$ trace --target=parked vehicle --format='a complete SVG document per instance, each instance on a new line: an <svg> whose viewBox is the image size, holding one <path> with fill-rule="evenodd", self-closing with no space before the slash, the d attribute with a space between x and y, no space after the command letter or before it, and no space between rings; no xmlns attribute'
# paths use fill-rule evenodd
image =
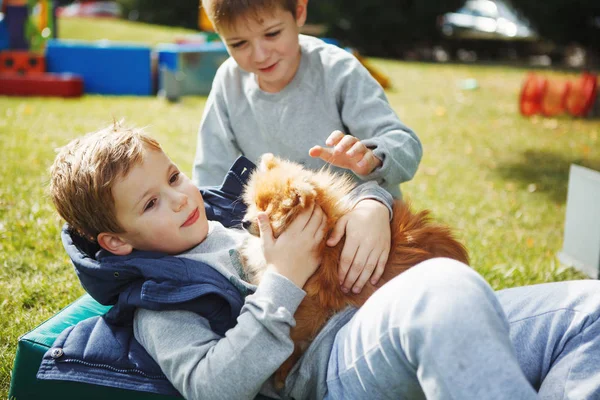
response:
<svg viewBox="0 0 600 400"><path fill-rule="evenodd" d="M505 0L467 0L461 8L454 12L447 13L439 16L437 22L438 28L441 34L441 42L436 48L437 54L435 58L439 61L457 60L463 62L474 62L479 60L504 61L523 61L539 56L543 58L539 65L547 65L551 62L548 53L555 51L555 46L542 38L532 26L529 21Z"/></svg>
<svg viewBox="0 0 600 400"><path fill-rule="evenodd" d="M518 40L533 41L538 40L539 36L526 19L520 16L515 10L502 0L467 0L463 7L456 11L442 15L438 21L439 28L444 36L451 38L489 40L504 40L511 41Z"/></svg>

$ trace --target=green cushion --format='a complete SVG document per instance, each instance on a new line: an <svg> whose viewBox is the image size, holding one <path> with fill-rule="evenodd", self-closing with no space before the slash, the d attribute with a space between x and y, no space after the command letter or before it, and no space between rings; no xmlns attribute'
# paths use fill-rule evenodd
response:
<svg viewBox="0 0 600 400"><path fill-rule="evenodd" d="M102 386L65 381L36 380L36 375L43 356L63 330L85 319L104 314L110 307L100 305L87 294L80 298L34 329L21 337L18 343L9 392L9 399L18 400L22 399L73 400L102 400L106 399L117 400L160 400L175 399L175 397L160 395L144 392L138 392Z"/></svg>
<svg viewBox="0 0 600 400"><path fill-rule="evenodd" d="M100 305L87 294L80 298L37 327L20 338L18 344L9 391L9 399L19 400L34 399L57 400L109 400L155 400L182 399L177 397L154 394L146 392L139 392L96 385L65 381L59 381L37 380L36 375L43 356L63 330L85 319L104 314L110 307ZM260 396L256 399L267 399Z"/></svg>

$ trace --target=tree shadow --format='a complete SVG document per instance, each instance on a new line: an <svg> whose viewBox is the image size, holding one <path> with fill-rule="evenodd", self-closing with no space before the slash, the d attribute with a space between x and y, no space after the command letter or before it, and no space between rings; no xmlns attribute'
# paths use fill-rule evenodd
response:
<svg viewBox="0 0 600 400"><path fill-rule="evenodd" d="M565 204L567 195L568 183L570 165L574 164L596 170L600 172L600 158L579 157L570 157L559 153L535 150L526 150L521 155L521 160L513 163L501 164L497 167L497 172L506 180L513 181L523 189L527 189L529 185L534 184L536 192L543 193L548 196L551 200L558 204Z"/></svg>

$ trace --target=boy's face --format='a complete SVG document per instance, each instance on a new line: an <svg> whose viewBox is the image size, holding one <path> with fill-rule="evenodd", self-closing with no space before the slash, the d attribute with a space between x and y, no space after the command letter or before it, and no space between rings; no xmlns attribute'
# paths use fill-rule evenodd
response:
<svg viewBox="0 0 600 400"><path fill-rule="evenodd" d="M299 43L299 28L303 25L306 18L306 8L300 0L296 19L290 12L278 7L271 11L265 11L260 15L260 19L252 17L239 17L232 26L219 27L219 32L230 54L242 69L256 75L260 88L268 92L279 92L292 80L299 66L301 58Z"/></svg>
<svg viewBox="0 0 600 400"><path fill-rule="evenodd" d="M120 239L138 250L157 251L173 254L180 253L200 243L208 235L208 225L202 196L197 188L162 151L145 149L143 162L133 167L125 177L115 182L112 193L115 200L117 219L127 233L117 235Z"/></svg>

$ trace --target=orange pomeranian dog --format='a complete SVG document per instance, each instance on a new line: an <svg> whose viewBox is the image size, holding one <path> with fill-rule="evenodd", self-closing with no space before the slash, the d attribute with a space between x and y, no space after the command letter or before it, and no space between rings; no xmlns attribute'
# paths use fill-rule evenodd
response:
<svg viewBox="0 0 600 400"><path fill-rule="evenodd" d="M391 250L382 276L377 285L367 283L359 294L343 293L338 280L338 268L344 241L340 241L335 247L327 247L325 238L318 249L322 257L321 265L303 287L307 294L295 313L296 324L290 334L295 346L294 352L275 374L275 384L281 387L291 369L310 343L332 315L349 305L360 307L379 287L416 264L435 257L448 257L468 264L468 256L465 247L455 239L449 228L432 222L427 211L413 213L405 202L395 200L391 225ZM327 218L327 229L332 232L337 220L351 210L347 195L356 185L350 178L324 170L316 172L305 169L299 164L277 158L271 154L264 154L258 167L252 174L244 192L243 199L247 206L244 225L251 235L240 250L245 271L252 283L258 284L266 268L266 264L261 251L257 218L258 212L266 212L269 217L274 237L278 237L298 214L316 203L321 207Z"/></svg>

